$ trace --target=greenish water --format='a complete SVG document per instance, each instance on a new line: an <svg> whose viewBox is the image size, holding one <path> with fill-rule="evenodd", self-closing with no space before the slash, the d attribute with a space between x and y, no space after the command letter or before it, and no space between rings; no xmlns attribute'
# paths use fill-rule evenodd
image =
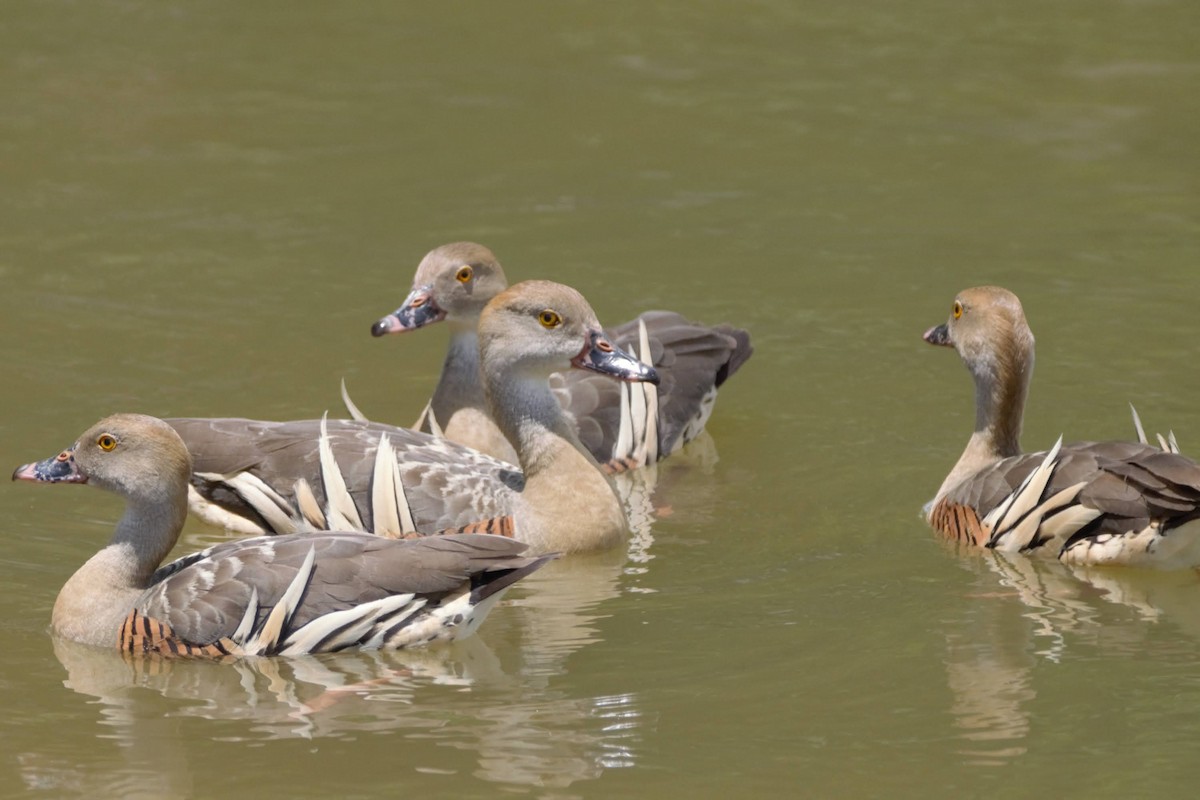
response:
<svg viewBox="0 0 1200 800"><path fill-rule="evenodd" d="M340 409L339 379L370 416L407 424L419 414L441 365L445 331L373 340L369 324L402 300L419 257L444 241L476 239L496 250L511 278L546 277L579 287L606 321L658 306L751 329L757 354L723 391L710 427L716 454L694 451L659 468L650 546L559 563L510 595L471 643L430 653L344 656L226 666L179 662L157 675L53 641L45 630L58 587L106 538L120 504L92 489L4 488L0 646L6 713L0 728L0 795L213 796L246 791L295 796L575 797L1180 795L1200 781L1200 581L1195 574L1071 573L1055 566L954 552L938 545L916 515L958 455L973 422L969 379L955 357L918 340L964 286L999 282L1021 295L1039 347L1024 444L1131 436L1130 400L1151 429L1175 429L1186 452L1200 452L1195 300L1200 294L1200 15L1191 2L831 3L129 3L7 3L0 18L0 323L7 373L0 392L0 462L12 466L54 453L108 412L301 419ZM224 536L190 521L181 552Z"/></svg>

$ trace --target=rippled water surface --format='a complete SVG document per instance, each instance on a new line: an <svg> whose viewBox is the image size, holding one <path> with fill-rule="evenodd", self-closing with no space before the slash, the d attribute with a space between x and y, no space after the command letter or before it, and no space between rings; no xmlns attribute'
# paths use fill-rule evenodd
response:
<svg viewBox="0 0 1200 800"><path fill-rule="evenodd" d="M0 454L8 467L55 453L99 417L120 409L171 415L306 418L340 410L339 379L370 416L405 424L417 418L441 365L445 330L374 341L369 324L401 302L420 256L442 242L472 238L495 249L511 278L545 277L576 285L612 323L657 306L751 330L757 353L723 390L705 442L652 473L654 523L629 550L558 562L512 592L475 638L448 649L238 663L141 665L53 640L46 631L58 587L106 539L120 502L91 489L7 485L0 500L0 654L6 713L0 725L0 795L466 797L946 796L1182 796L1200 781L1200 577L1087 572L943 548L916 516L962 448L973 421L969 379L953 354L920 342L962 287L997 282L1021 294L1039 349L1023 444L1131 436L1130 400L1151 429L1175 430L1186 453L1200 451L1200 375L1194 367L1200 292L1200 16L1190 0L855 3L189 3L185 2L7 3L0 21L0 279L6 376L0 389ZM179 553L226 536L190 520Z"/></svg>

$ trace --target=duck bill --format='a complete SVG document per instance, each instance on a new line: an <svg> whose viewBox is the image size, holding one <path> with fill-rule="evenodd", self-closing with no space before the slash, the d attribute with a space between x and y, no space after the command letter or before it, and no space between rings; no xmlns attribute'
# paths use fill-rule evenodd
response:
<svg viewBox="0 0 1200 800"><path fill-rule="evenodd" d="M372 335L377 337L414 330L445 319L446 312L437 305L432 296L432 287L427 285L415 288L409 294L400 308L374 323L371 330Z"/></svg>
<svg viewBox="0 0 1200 800"><path fill-rule="evenodd" d="M74 449L71 448L54 457L23 465L15 470L12 475L12 480L17 480L48 483L87 483L87 477L79 469L74 457Z"/></svg>
<svg viewBox="0 0 1200 800"><path fill-rule="evenodd" d="M660 378L654 368L641 362L637 358L613 345L601 331L589 332L588 338L581 353L571 360L572 366L593 371L626 381L648 382L658 386Z"/></svg>
<svg viewBox="0 0 1200 800"><path fill-rule="evenodd" d="M922 337L924 341L930 344L940 346L953 347L953 342L950 336L948 325L944 323L926 331Z"/></svg>

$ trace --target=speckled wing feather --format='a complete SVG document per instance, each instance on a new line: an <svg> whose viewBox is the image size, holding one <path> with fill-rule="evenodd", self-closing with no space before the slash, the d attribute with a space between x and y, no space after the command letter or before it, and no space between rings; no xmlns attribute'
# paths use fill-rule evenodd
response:
<svg viewBox="0 0 1200 800"><path fill-rule="evenodd" d="M397 465L413 520L418 530L429 533L463 526L481 519L509 515L522 478L512 466L446 440L385 424L329 419L327 426L330 447L361 519L372 520L372 484L379 441L385 432L395 452ZM247 473L267 485L291 507L295 506L297 481L304 481L323 508L327 504L318 448L321 431L321 420L273 422L233 418L176 418L167 420L183 439L194 459L193 485L203 497L229 511L257 522L265 531L275 529L246 500L223 481L204 477Z"/></svg>
<svg viewBox="0 0 1200 800"><path fill-rule="evenodd" d="M318 532L226 542L165 566L154 575L156 582L139 599L135 608L140 614L169 626L178 639L202 647L234 636L251 602L257 603L252 626L259 628L282 598L312 551L312 569L297 606L287 615L282 638L320 617L397 595L413 595L415 609L432 608L449 596L470 589L476 604L541 565L544 560L520 556L525 546L510 539L488 536L431 537L413 540L391 540L365 534Z"/></svg>
<svg viewBox="0 0 1200 800"><path fill-rule="evenodd" d="M1041 492L1027 504L1046 515L1037 532L1021 550L1050 545L1060 549L1082 538L1109 534L1122 535L1143 530L1154 521L1168 531L1200 517L1200 467L1187 458L1142 444L1129 442L1085 442L1063 446L1053 464L1053 471ZM1031 453L1003 460L973 475L947 493L938 519L948 520L946 508L954 506L973 508L981 520L998 508L1043 463L1047 453ZM1001 547L1004 537L1016 530L1022 520L1010 514L990 534L988 546ZM1054 515L1082 511L1092 512L1076 516L1082 524L1053 526ZM1077 492L1071 500L1048 510L1041 504L1077 486ZM1055 536L1045 534L1054 529Z"/></svg>
<svg viewBox="0 0 1200 800"><path fill-rule="evenodd" d="M646 324L653 365L659 373L658 458L666 457L700 433L712 410L717 388L749 358L753 351L748 332L726 325L708 326L692 323L673 311L649 311L635 319L606 331L613 343L635 354L639 352L639 320ZM620 394L625 387L611 378L580 370L554 375L551 384L566 412L576 421L581 442L601 464L613 458L621 423Z"/></svg>

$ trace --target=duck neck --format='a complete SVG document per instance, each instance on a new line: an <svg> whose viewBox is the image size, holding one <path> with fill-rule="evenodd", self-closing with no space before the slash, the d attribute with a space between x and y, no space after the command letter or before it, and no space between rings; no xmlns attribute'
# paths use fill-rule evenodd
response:
<svg viewBox="0 0 1200 800"><path fill-rule="evenodd" d="M584 449L568 422L550 388L546 374L522 373L509 367L495 366L484 377L491 414L516 452L525 480L519 504L518 535L536 550L580 551L610 546L620 540L629 527L623 508L608 477L602 473L595 459Z"/></svg>
<svg viewBox="0 0 1200 800"><path fill-rule="evenodd" d="M489 411L507 440L513 445L527 482L554 470L560 460L577 455L583 457L591 469L596 469L596 463L584 449L568 423L544 375L514 372L506 373L502 370L487 379L487 397Z"/></svg>
<svg viewBox="0 0 1200 800"><path fill-rule="evenodd" d="M51 625L63 637L102 646L116 645L119 628L143 591L149 586L152 575L175 544L182 529L187 512L186 483L176 498L167 498L171 501L130 499L108 545L91 558L66 582L55 603Z"/></svg>
<svg viewBox="0 0 1200 800"><path fill-rule="evenodd" d="M974 431L960 459L943 483L935 499L939 500L952 488L967 477L1000 460L1021 454L1020 439L1024 409L1033 368L1034 358L1031 340L1027 346L1016 347L1007 355L967 362L975 383L976 418Z"/></svg>
<svg viewBox="0 0 1200 800"><path fill-rule="evenodd" d="M438 423L444 427L457 411L465 407L487 410L485 394L480 379L479 367L480 361L476 330L477 320L472 320L468 323L452 322L450 342L439 381L432 398L431 405Z"/></svg>

